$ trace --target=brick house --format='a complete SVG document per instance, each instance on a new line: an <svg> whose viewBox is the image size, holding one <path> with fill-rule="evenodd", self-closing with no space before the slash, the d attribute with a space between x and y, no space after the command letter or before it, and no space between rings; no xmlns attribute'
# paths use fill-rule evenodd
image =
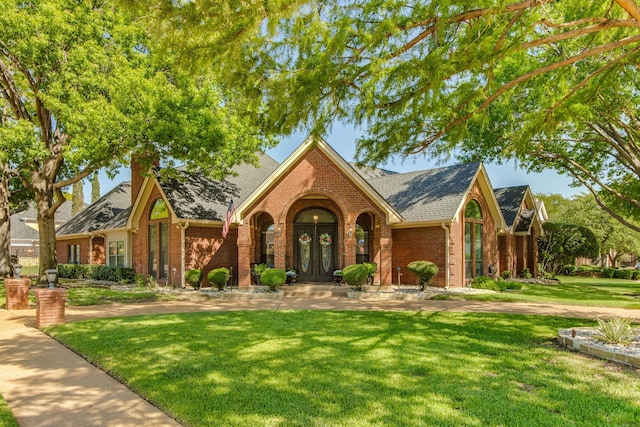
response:
<svg viewBox="0 0 640 427"><path fill-rule="evenodd" d="M206 272L217 267L233 267L234 279L241 288L251 286L251 264L264 262L276 268L297 270L299 282L330 282L333 271L355 263L369 261L379 265L373 284L414 283L416 278L405 268L410 261L425 259L435 262L441 268L433 283L437 286L462 286L474 277L488 274L489 264L495 266L497 272L513 269L513 275L526 266L535 274L536 252L531 250L541 230L536 214L525 228L523 218L536 209L528 187L518 202L516 197L504 198L509 208L501 207L482 163L475 163L407 173L396 173L380 169L360 169L348 163L322 139L308 138L281 165L266 155L259 156L260 166L242 165L235 168L236 175L220 181L180 169L175 177L161 178L158 173L144 174L134 161L132 165L132 182L117 187L58 230L58 262L66 262L67 245L79 245L83 261L133 267L137 273L152 276L162 282L181 286L186 269L201 268ZM229 200L234 202L235 210L227 238L221 236ZM517 221L506 222L505 214L515 209Z"/></svg>

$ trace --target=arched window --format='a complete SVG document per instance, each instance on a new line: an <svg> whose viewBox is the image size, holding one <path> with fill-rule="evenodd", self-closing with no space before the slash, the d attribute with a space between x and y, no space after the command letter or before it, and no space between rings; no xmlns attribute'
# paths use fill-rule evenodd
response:
<svg viewBox="0 0 640 427"><path fill-rule="evenodd" d="M263 225L261 233L261 262L266 264L273 268L274 266L274 222L268 222Z"/></svg>
<svg viewBox="0 0 640 427"><path fill-rule="evenodd" d="M154 203L150 213L150 220L156 220L168 218L168 209L166 204L163 199L157 199Z"/></svg>
<svg viewBox="0 0 640 427"><path fill-rule="evenodd" d="M471 279L482 275L483 269L483 245L482 230L483 226L482 211L477 201L471 200L467 205L465 212L465 232L464 236L465 242L465 278Z"/></svg>
<svg viewBox="0 0 640 427"><path fill-rule="evenodd" d="M356 240L356 263L369 262L369 228L367 224L356 223L356 228L355 232Z"/></svg>

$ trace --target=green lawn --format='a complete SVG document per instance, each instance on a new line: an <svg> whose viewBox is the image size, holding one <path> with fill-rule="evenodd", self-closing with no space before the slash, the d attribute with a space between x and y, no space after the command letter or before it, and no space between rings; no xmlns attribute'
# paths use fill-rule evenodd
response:
<svg viewBox="0 0 640 427"><path fill-rule="evenodd" d="M569 304L589 306L615 307L635 309L640 309L640 281L635 281L620 279L589 278L573 276L559 276L560 284L524 284L520 291L485 294L463 294L447 297L451 299L461 299L487 301L526 302Z"/></svg>
<svg viewBox="0 0 640 427"><path fill-rule="evenodd" d="M0 426L5 427L19 427L19 426L7 404L5 400L0 395Z"/></svg>
<svg viewBox="0 0 640 427"><path fill-rule="evenodd" d="M425 312L249 311L237 312L198 313L106 319L59 325L48 329L50 334L74 348L187 425L200 426L222 425L351 426L395 425L427 426L628 426L640 424L640 373L555 348L553 341L558 329L595 323L587 320L517 315Z"/></svg>

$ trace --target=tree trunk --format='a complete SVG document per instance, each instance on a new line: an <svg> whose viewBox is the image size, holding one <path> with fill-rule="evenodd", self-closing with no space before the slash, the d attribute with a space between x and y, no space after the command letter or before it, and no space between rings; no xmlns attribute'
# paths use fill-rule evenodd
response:
<svg viewBox="0 0 640 427"><path fill-rule="evenodd" d="M56 234L53 201L53 189L46 191L35 191L38 229L39 233L39 266L40 270L39 275L39 283L47 283L46 270L57 268Z"/></svg>
<svg viewBox="0 0 640 427"><path fill-rule="evenodd" d="M10 215L9 196L8 179L3 177L0 181L0 277L6 277L10 276L11 272L10 247Z"/></svg>

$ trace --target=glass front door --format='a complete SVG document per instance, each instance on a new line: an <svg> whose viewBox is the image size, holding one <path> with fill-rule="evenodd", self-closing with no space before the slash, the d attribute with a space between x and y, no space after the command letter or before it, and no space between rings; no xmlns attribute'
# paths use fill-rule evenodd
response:
<svg viewBox="0 0 640 427"><path fill-rule="evenodd" d="M327 211L314 209L300 214L294 228L295 248L294 255L298 281L317 282L330 282L337 263L337 244L336 237L337 227L333 215ZM307 221L311 219L311 224Z"/></svg>

